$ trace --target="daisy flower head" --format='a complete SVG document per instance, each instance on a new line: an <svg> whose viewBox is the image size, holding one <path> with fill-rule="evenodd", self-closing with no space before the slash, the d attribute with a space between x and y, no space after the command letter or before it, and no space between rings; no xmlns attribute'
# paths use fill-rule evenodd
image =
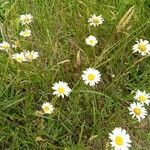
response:
<svg viewBox="0 0 150 150"><path fill-rule="evenodd" d="M126 130L119 127L120 128L116 128L110 133L109 134L109 138L111 141L110 143L112 147L116 150L128 150L131 146L132 140L131 142L129 134L127 134Z"/></svg>
<svg viewBox="0 0 150 150"><path fill-rule="evenodd" d="M22 25L28 24L26 25L28 25L32 22L33 16L30 14L22 14L20 17L20 21Z"/></svg>
<svg viewBox="0 0 150 150"><path fill-rule="evenodd" d="M25 30L20 32L20 36L26 37L30 37L31 35L31 31L32 30L26 29Z"/></svg>
<svg viewBox="0 0 150 150"><path fill-rule="evenodd" d="M69 86L68 87L68 83L60 81L57 83L53 84L52 90L53 89L54 90L53 95L57 95L59 98L61 96L63 99L65 95L66 96L68 97L71 92L71 90Z"/></svg>
<svg viewBox="0 0 150 150"><path fill-rule="evenodd" d="M148 55L146 54L150 54L150 45L149 41L141 39L140 40L135 42L137 43L133 45L133 53L137 52L141 54L143 56Z"/></svg>
<svg viewBox="0 0 150 150"><path fill-rule="evenodd" d="M95 86L95 84L97 84L101 79L101 75L99 71L95 69L91 68L87 68L84 72L83 70L82 79L85 83L87 86L89 84L91 86Z"/></svg>
<svg viewBox="0 0 150 150"><path fill-rule="evenodd" d="M85 39L86 44L90 46L93 46L94 47L98 42L97 38L94 36L91 35Z"/></svg>
<svg viewBox="0 0 150 150"><path fill-rule="evenodd" d="M103 17L101 16L103 15L97 16L94 14L90 16L92 17L88 19L88 21L90 24L91 27L93 25L95 27L101 25L104 21Z"/></svg>
<svg viewBox="0 0 150 150"><path fill-rule="evenodd" d="M14 59L18 62L21 63L27 61L25 56L23 52L19 53L16 53L12 55L12 59Z"/></svg>
<svg viewBox="0 0 150 150"><path fill-rule="evenodd" d="M141 92L143 91L137 90L135 94L134 99L138 100L140 103L144 104L144 103L148 105L149 105L150 101L150 94L145 92L146 91Z"/></svg>
<svg viewBox="0 0 150 150"><path fill-rule="evenodd" d="M25 53L24 51L24 54L26 58L28 61L33 61L31 60L35 59L39 57L39 53L34 51L28 52L30 51L26 51Z"/></svg>
<svg viewBox="0 0 150 150"><path fill-rule="evenodd" d="M47 102L45 102L42 104L42 108L45 114L52 114L53 113L55 108L54 107L51 103Z"/></svg>
<svg viewBox="0 0 150 150"><path fill-rule="evenodd" d="M10 48L10 44L8 42L2 41L4 42L0 43L0 50L4 50L8 51Z"/></svg>
<svg viewBox="0 0 150 150"><path fill-rule="evenodd" d="M138 103L134 103L136 102L132 103L128 109L129 109L130 113L128 114L133 115L132 118L136 117L137 118L139 122L143 119L144 119L147 114L147 112L144 106L142 105L144 104Z"/></svg>

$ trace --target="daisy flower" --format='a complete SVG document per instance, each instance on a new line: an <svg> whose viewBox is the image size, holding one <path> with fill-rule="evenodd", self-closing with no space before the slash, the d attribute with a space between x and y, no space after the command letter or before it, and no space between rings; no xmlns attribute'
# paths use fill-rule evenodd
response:
<svg viewBox="0 0 150 150"><path fill-rule="evenodd" d="M21 63L25 61L27 61L25 56L23 52L19 53L16 53L12 55L12 59L14 59L18 62Z"/></svg>
<svg viewBox="0 0 150 150"><path fill-rule="evenodd" d="M143 104L145 103L145 104L149 105L150 101L150 94L145 92L146 91L141 92L143 91L137 90L135 94L134 99L138 100L140 102Z"/></svg>
<svg viewBox="0 0 150 150"><path fill-rule="evenodd" d="M99 71L95 69L91 68L87 68L84 72L83 70L82 79L85 83L87 86L89 84L91 86L95 86L95 84L97 84L101 79L101 75Z"/></svg>
<svg viewBox="0 0 150 150"><path fill-rule="evenodd" d="M133 53L137 52L141 54L143 56L148 55L146 54L150 54L150 45L149 41L141 39L138 41L137 40L135 45L133 45Z"/></svg>
<svg viewBox="0 0 150 150"><path fill-rule="evenodd" d="M32 20L33 16L30 14L24 14L20 16L20 21L22 25L29 24L33 21Z"/></svg>
<svg viewBox="0 0 150 150"><path fill-rule="evenodd" d="M88 19L88 21L92 27L92 25L95 27L101 25L104 21L103 17L101 16L103 15L97 16L94 14L90 16L92 17Z"/></svg>
<svg viewBox="0 0 150 150"><path fill-rule="evenodd" d="M144 104L138 103L134 103L136 102L132 103L128 109L129 109L130 113L128 114L133 115L132 118L136 117L137 118L139 122L143 119L144 119L147 114L147 112L144 106L142 105Z"/></svg>
<svg viewBox="0 0 150 150"><path fill-rule="evenodd" d="M132 140L131 142L129 134L127 134L125 129L120 128L116 128L111 132L113 133L109 133L109 138L111 141L111 143L110 143L112 147L116 150L128 150L129 148L130 146L131 148L131 144Z"/></svg>
<svg viewBox="0 0 150 150"><path fill-rule="evenodd" d="M53 84L52 90L53 89L54 90L53 95L57 95L58 97L62 96L60 97L64 98L64 96L69 96L69 95L71 92L71 90L69 86L68 87L68 83L60 81L57 83Z"/></svg>
<svg viewBox="0 0 150 150"><path fill-rule="evenodd" d="M26 37L30 37L31 35L31 31L32 30L26 29L25 30L20 32L20 36Z"/></svg>
<svg viewBox="0 0 150 150"><path fill-rule="evenodd" d="M54 108L52 104L48 102L44 102L42 105L42 108L45 114L52 114L53 113L55 108Z"/></svg>
<svg viewBox="0 0 150 150"><path fill-rule="evenodd" d="M86 44L94 47L98 42L98 41L95 36L90 35L89 37L85 39Z"/></svg>
<svg viewBox="0 0 150 150"><path fill-rule="evenodd" d="M4 50L8 51L9 48L10 50L10 44L8 42L2 41L4 42L0 43L0 50Z"/></svg>
<svg viewBox="0 0 150 150"><path fill-rule="evenodd" d="M39 56L38 52L32 51L31 52L27 51L25 52L24 53L24 54L27 59L27 60L32 61L34 59L38 58Z"/></svg>

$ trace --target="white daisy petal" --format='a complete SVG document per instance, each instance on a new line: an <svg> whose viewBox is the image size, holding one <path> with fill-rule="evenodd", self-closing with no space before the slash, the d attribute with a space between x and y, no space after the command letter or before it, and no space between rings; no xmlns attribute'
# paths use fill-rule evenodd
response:
<svg viewBox="0 0 150 150"><path fill-rule="evenodd" d="M85 39L86 44L93 47L98 43L98 41L95 36L90 35L89 37Z"/></svg>
<svg viewBox="0 0 150 150"><path fill-rule="evenodd" d="M138 41L137 40L135 46L134 44L132 50L133 48L133 53L137 52L141 54L142 56L149 55L150 53L150 45L149 41L141 39Z"/></svg>
<svg viewBox="0 0 150 150"><path fill-rule="evenodd" d="M116 128L112 131L113 132L109 134L109 138L111 141L110 143L112 147L116 150L129 150L127 149L132 146L131 145L132 140L131 142L129 134L127 134L125 129L120 128Z"/></svg>
<svg viewBox="0 0 150 150"><path fill-rule="evenodd" d="M34 59L38 58L39 56L38 52L32 51L31 52L27 51L25 52L24 53L24 54L26 58L28 61L32 61Z"/></svg>
<svg viewBox="0 0 150 150"><path fill-rule="evenodd" d="M3 50L8 51L10 48L10 44L8 42L2 41L4 42L0 43L0 50Z"/></svg>
<svg viewBox="0 0 150 150"><path fill-rule="evenodd" d="M55 108L54 108L52 104L48 102L44 102L42 106L42 110L43 108L44 113L48 114L52 114Z"/></svg>
<svg viewBox="0 0 150 150"><path fill-rule="evenodd" d="M32 30L26 29L25 30L20 32L20 36L26 37L30 37L31 35L31 31Z"/></svg>
<svg viewBox="0 0 150 150"><path fill-rule="evenodd" d="M65 95L66 96L68 97L71 92L71 90L67 83L65 82L59 81L58 83L54 83L52 89L54 90L53 95L57 95L59 98L61 96L63 99Z"/></svg>
<svg viewBox="0 0 150 150"><path fill-rule="evenodd" d="M33 21L32 20L33 16L30 14L24 14L20 16L20 21L22 25L29 24Z"/></svg>
<svg viewBox="0 0 150 150"><path fill-rule="evenodd" d="M143 91L137 90L135 94L134 99L138 100L140 103L149 105L150 103L150 94L145 92L146 91L141 92Z"/></svg>
<svg viewBox="0 0 150 150"><path fill-rule="evenodd" d="M82 79L85 83L87 86L89 84L91 86L95 86L98 82L99 84L99 82L101 79L101 75L99 71L92 68L87 68L84 72L83 70Z"/></svg>
<svg viewBox="0 0 150 150"><path fill-rule="evenodd" d="M132 115L132 118L136 117L137 118L139 122L143 119L144 119L147 114L147 112L143 105L144 104L138 103L134 103L136 102L132 103L128 109L129 109L130 113L128 114Z"/></svg>
<svg viewBox="0 0 150 150"><path fill-rule="evenodd" d="M100 15L101 16L97 16L94 14L90 16L92 17L88 19L88 21L92 27L92 25L95 27L101 25L104 21L103 17Z"/></svg>
<svg viewBox="0 0 150 150"><path fill-rule="evenodd" d="M21 63L27 61L27 60L23 52L19 53L16 53L12 55L12 59L14 59L18 62Z"/></svg>

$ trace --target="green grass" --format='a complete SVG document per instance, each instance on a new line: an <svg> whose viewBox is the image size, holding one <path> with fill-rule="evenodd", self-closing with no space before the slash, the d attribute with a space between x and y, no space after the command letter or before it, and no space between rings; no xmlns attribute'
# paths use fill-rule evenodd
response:
<svg viewBox="0 0 150 150"><path fill-rule="evenodd" d="M11 60L5 52L0 52L0 145L0 149L20 150L21 149L29 150L33 149L64 150L110 150L109 144L108 133L116 127L121 127L126 129L131 136L133 142L132 147L133 150L150 150L150 119L149 115L144 121L138 123L130 117L127 107L134 101L132 91L138 89L150 92L150 61L149 57L141 57L140 55L132 53L132 46L137 39L141 38L150 40L150 0L53 0L0 0L0 17L1 41L16 42L19 47L16 52L18 52L24 49L29 50L37 50L40 54L40 58L30 63L24 63L20 64ZM101 72L103 81L97 87L93 88L86 86L81 80L81 73L89 66L97 68ZM19 33L23 28L19 23L18 17L24 13L29 13L35 16L31 25L32 35L30 39L20 38ZM60 80L66 81L73 90L69 98L62 99L52 96L52 84ZM35 111L41 110L41 104L46 101L52 102L56 108L55 114L39 117L35 115ZM105 20L104 24L99 27L94 28L88 26L87 19L94 13L103 16ZM134 13L131 19L127 20L125 25L118 33L116 28L126 12L134 5ZM93 48L89 47L85 44L85 38L90 34L95 35L99 40L99 44ZM36 141L36 137L40 137L44 140ZM76 58L79 55L80 60ZM111 77L112 74L116 77ZM150 110L147 106L148 112ZM96 137L91 139L94 135Z"/></svg>

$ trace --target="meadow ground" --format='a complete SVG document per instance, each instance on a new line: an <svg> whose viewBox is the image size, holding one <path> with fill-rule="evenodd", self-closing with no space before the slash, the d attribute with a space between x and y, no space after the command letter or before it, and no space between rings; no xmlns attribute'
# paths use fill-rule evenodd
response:
<svg viewBox="0 0 150 150"><path fill-rule="evenodd" d="M150 150L150 119L149 114L140 124L136 119L132 119L129 113L128 107L134 100L134 91L138 89L150 92L150 60L149 56L142 56L137 53L133 53L132 47L139 38L150 40L150 0L54 0L0 0L0 26L1 34L0 41L6 41L17 44L15 52L19 52L23 50L34 50L39 52L39 57L32 62L27 62L19 63L8 56L7 52L0 51L0 149L9 150L31 149L68 150L110 150L110 141L107 135L116 127L121 127L127 130L133 142L131 150ZM102 75L102 80L97 86L93 87L85 85L81 79L82 71L89 67L93 67L100 71ZM72 89L70 96L63 99L53 95L52 85L59 81L66 81ZM29 25L32 32L31 37L27 38L20 37L19 33L24 27L19 24L19 16L26 13L33 15L33 22ZM41 106L45 101L52 102L56 109L53 114L38 116L35 112L41 110ZM94 13L97 15L102 15L105 20L103 24L98 27L89 27L87 20ZM85 44L85 38L90 35L95 35L100 42L94 47L90 47ZM146 110L150 111L149 106Z"/></svg>

